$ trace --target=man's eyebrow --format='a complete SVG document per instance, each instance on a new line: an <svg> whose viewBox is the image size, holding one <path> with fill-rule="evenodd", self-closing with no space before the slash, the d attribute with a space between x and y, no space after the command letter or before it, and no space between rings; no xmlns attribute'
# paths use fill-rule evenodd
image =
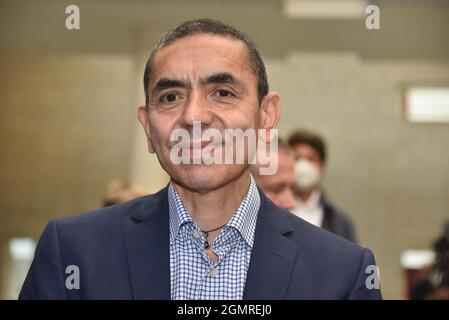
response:
<svg viewBox="0 0 449 320"><path fill-rule="evenodd" d="M226 72L223 72L219 73L213 74L200 81L203 84L211 84L215 83L228 84L235 84L239 86L243 86L241 82L235 78L232 74Z"/></svg>
<svg viewBox="0 0 449 320"><path fill-rule="evenodd" d="M162 90L171 88L178 87L186 88L187 86L188 85L184 82L180 80L164 78L161 78L156 84L153 90L153 93L156 93L162 91Z"/></svg>

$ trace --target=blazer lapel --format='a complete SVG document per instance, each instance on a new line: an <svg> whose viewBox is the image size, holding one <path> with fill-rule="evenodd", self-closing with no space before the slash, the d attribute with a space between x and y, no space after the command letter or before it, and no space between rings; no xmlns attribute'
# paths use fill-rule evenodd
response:
<svg viewBox="0 0 449 320"><path fill-rule="evenodd" d="M284 213L269 201L261 191L261 206L259 212L253 248L243 298L249 300L272 299L284 299L289 285L291 276L298 252L298 247L285 236L289 233L292 232Z"/></svg>
<svg viewBox="0 0 449 320"><path fill-rule="evenodd" d="M167 191L166 187L143 203L143 205L131 216L137 223L127 230L124 236L132 290L134 299L162 299L166 300L170 299L170 276L169 253L169 219Z"/></svg>

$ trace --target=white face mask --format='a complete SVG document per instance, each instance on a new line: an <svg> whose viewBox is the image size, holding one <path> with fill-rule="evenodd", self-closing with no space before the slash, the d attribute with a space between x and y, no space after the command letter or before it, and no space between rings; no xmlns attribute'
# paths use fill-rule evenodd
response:
<svg viewBox="0 0 449 320"><path fill-rule="evenodd" d="M297 161L295 165L296 181L297 186L300 191L304 191L312 189L317 186L318 186L321 180L321 174L318 166L312 162L306 159L302 159Z"/></svg>

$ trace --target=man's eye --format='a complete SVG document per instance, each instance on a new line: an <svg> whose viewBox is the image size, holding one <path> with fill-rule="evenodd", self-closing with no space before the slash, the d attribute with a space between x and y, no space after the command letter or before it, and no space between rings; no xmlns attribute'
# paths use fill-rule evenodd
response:
<svg viewBox="0 0 449 320"><path fill-rule="evenodd" d="M178 97L177 94L173 93L169 93L169 94L164 95L160 98L160 102L163 103L172 103L176 101Z"/></svg>
<svg viewBox="0 0 449 320"><path fill-rule="evenodd" d="M219 97L228 97L232 96L232 93L230 91L223 89L219 89L221 90L217 90L215 94Z"/></svg>

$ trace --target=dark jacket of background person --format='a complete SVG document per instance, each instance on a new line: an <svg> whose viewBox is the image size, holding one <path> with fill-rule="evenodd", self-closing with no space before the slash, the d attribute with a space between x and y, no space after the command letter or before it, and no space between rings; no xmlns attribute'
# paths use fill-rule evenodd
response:
<svg viewBox="0 0 449 320"><path fill-rule="evenodd" d="M411 300L449 300L449 221L445 227L443 234L434 244L433 248L436 256L434 263L426 273L423 278L416 283L412 289L411 294Z"/></svg>
<svg viewBox="0 0 449 320"><path fill-rule="evenodd" d="M170 299L169 216L167 187L154 195L142 197L125 203L100 209L78 216L54 220L48 224L39 242L34 259L20 294L20 299ZM372 275L366 271L375 263L372 252L340 237L312 225L273 204L261 191L261 200L251 257L243 297L243 299L382 299L380 288L369 287L367 283ZM79 268L80 280L78 289L66 288L69 275L65 272L68 266Z"/></svg>
<svg viewBox="0 0 449 320"><path fill-rule="evenodd" d="M345 211L337 206L329 200L327 196L322 192L321 195L320 202L323 208L323 215L322 228L353 242L357 243L358 241L354 225L349 217Z"/></svg>

